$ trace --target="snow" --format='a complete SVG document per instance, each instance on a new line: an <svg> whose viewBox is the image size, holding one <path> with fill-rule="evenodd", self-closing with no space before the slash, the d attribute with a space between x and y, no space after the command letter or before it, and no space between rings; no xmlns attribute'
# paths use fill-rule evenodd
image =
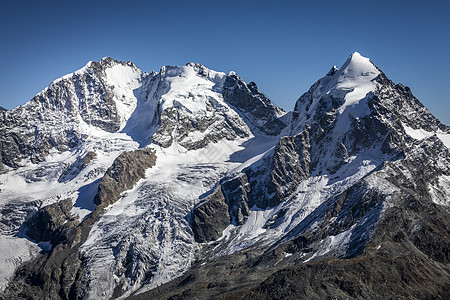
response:
<svg viewBox="0 0 450 300"><path fill-rule="evenodd" d="M286 199L277 206L269 209L262 210L255 207L251 208L250 214L246 223L239 227L232 225L228 226L221 241L222 245L228 245L224 248L218 246L215 248L220 249L215 256L227 255L251 246L257 243L262 243L268 246L272 243L281 239L289 232L293 230L322 204L331 197L337 195L353 185L362 178L374 170L385 158L379 155L380 151L376 149L372 149L364 154L350 158L347 163L336 172L331 179L328 175L311 177L301 182L291 198ZM327 253L338 246L341 247L338 241L343 241L348 238L350 233L346 235L340 235L336 237L330 237L325 243L322 250L316 255L321 255ZM264 228L264 225L275 216L280 210L285 210L285 214L281 219L276 221L275 225L270 228Z"/></svg>
<svg viewBox="0 0 450 300"><path fill-rule="evenodd" d="M354 52L348 59L334 77L334 79L330 84L330 88L326 94L332 94L338 96L345 94L344 98L345 102L337 111L342 114L346 108L358 104L361 99L365 98L368 93L375 90L376 86L376 82L375 79L380 73L368 58L363 57L358 52Z"/></svg>
<svg viewBox="0 0 450 300"><path fill-rule="evenodd" d="M339 254L345 253L346 247L350 240L353 228L348 230L340 233L336 235L332 235L328 236L320 242L320 246L319 250L310 257L303 262L306 263L314 260L314 258L326 255L332 251L340 252Z"/></svg>
<svg viewBox="0 0 450 300"><path fill-rule="evenodd" d="M209 98L216 99L223 106L225 105L222 96L219 92L214 90L213 86L220 85L220 87L225 79L225 73L214 72L209 70L207 72L207 77L199 76L194 66L189 64L188 66L176 67L167 66L162 68L161 72L162 76L162 79L167 87L166 93L161 97L162 111L170 107L175 107L186 110L190 113L207 113L206 104Z"/></svg>
<svg viewBox="0 0 450 300"><path fill-rule="evenodd" d="M34 257L41 249L35 244L23 238L19 238L10 236L0 235L0 263L1 267L0 278L0 293L6 288L8 280L10 280L14 274L15 270L18 266Z"/></svg>
<svg viewBox="0 0 450 300"><path fill-rule="evenodd" d="M435 135L443 142L446 147L450 149L450 134L443 132L440 130L436 132L430 132L423 129L422 128L414 129L410 127L403 123L402 124L402 125L407 135L411 136L414 139L418 140L422 140L430 137Z"/></svg>
<svg viewBox="0 0 450 300"><path fill-rule="evenodd" d="M90 213L94 211L96 206L93 200L98 191L98 187L100 179L95 181L80 188L74 195L76 195L76 200L74 203L71 213L78 216L80 220L82 220L87 217Z"/></svg>
<svg viewBox="0 0 450 300"><path fill-rule="evenodd" d="M450 207L450 176L442 175L438 177L438 179L434 184L430 184L429 189L430 194L433 202L439 205Z"/></svg>
<svg viewBox="0 0 450 300"><path fill-rule="evenodd" d="M97 191L98 181L117 156L124 151L135 150L139 145L124 133L108 133L81 121L81 131L88 135L82 147L70 152L59 152L52 148L44 162L34 164L29 161L24 160L21 167L16 170L11 170L6 174L0 175L0 208L13 202L18 210L22 205L34 205L35 209L69 198L75 203L71 213L79 216L80 220L84 218L95 209L93 198ZM17 235L19 228L8 228L8 230L0 233L0 263L3 267L0 277L0 290L5 287L8 279L13 275L14 269L21 263L33 258L41 249L38 245ZM61 181L64 176L64 171L77 161L77 157L84 157L88 151L94 151L97 155L88 166L73 175L67 175L67 180Z"/></svg>
<svg viewBox="0 0 450 300"><path fill-rule="evenodd" d="M352 120L356 118L361 118L371 113L367 103L371 97L370 93L375 90L377 84L375 79L379 74L379 72L369 59L362 56L356 51L349 58L339 71L338 70L333 79L325 90L327 95L332 95L339 98L344 98L344 102L337 110L337 120L334 132L335 136L340 136L349 130Z"/></svg>
<svg viewBox="0 0 450 300"><path fill-rule="evenodd" d="M106 77L106 82L113 87L114 97L118 113L122 121L121 130L125 126L126 122L137 107L137 100L133 92L141 86L141 80L142 73L139 69L131 67L127 65L116 64L105 69Z"/></svg>
<svg viewBox="0 0 450 300"><path fill-rule="evenodd" d="M439 139L443 142L446 147L450 149L450 134L438 131L437 133L436 133Z"/></svg>
<svg viewBox="0 0 450 300"><path fill-rule="evenodd" d="M189 151L175 144L168 148L163 148L153 144L148 146L156 150L156 165L146 171L146 178L141 180L131 189L123 193L121 199L108 207L100 219L93 227L86 242L82 246L81 251L89 260L89 270L91 279L97 283L89 293L91 298L107 298L111 296L117 280L126 280L110 275L123 268L119 257L128 255L128 247L141 255L141 259L152 262L157 256L156 266L152 273L152 280L139 291L141 292L161 284L181 274L189 268L200 247L194 240L185 217L191 210L201 195L207 192L231 169L235 168L238 163L228 161L232 154L242 149L240 145L246 140L230 141L223 140L217 143L208 144L207 148ZM134 269L136 273L135 282L126 282L128 290L124 297L139 288L144 282L146 268L141 266ZM132 246L120 247L131 244ZM116 249L112 251L104 249Z"/></svg>
<svg viewBox="0 0 450 300"><path fill-rule="evenodd" d="M232 174L237 174L241 172L246 168L251 166L255 168L259 165L257 162L261 162L261 159L266 155L271 152L279 141L279 137L259 137L255 136L257 137L253 137L243 144L241 151L234 152L231 157L231 161L240 162L239 166L230 172Z"/></svg>
<svg viewBox="0 0 450 300"><path fill-rule="evenodd" d="M338 137L347 132L353 119L361 118L369 114L370 112L367 102L371 97L377 86L376 78L380 73L368 58L363 57L357 51L349 56L347 60L340 69L334 69L334 75L330 74L320 79L313 88L312 95L312 102L310 105L305 103L299 109L300 118L297 127L301 130L306 123L310 123L315 117L316 113L325 113L317 110L321 99L329 99L329 101L337 101L341 100L342 104L334 111L326 112L330 114L335 114L337 118L333 136Z"/></svg>
<svg viewBox="0 0 450 300"><path fill-rule="evenodd" d="M418 129L414 129L410 127L405 124L402 124L404 129L405 129L406 134L417 140L422 140L429 137L433 136L436 133L426 131L420 128Z"/></svg>

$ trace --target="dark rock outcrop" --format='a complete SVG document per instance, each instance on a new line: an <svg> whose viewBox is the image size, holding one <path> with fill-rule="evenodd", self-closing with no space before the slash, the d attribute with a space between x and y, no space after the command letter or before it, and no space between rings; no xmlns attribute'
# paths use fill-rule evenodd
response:
<svg viewBox="0 0 450 300"><path fill-rule="evenodd" d="M25 232L29 238L37 242L46 241L50 241L54 246L66 238L63 234L68 231L68 228L75 227L78 225L78 220L71 215L72 203L72 199L66 199L56 203L43 207L25 222Z"/></svg>
<svg viewBox="0 0 450 300"><path fill-rule="evenodd" d="M246 295L240 299L325 299L331 296L336 299L388 299L392 298L401 299L444 299L449 296L448 283L448 269L432 265L422 256L392 258L382 257L372 257L349 260L334 260L321 262L314 264L306 264L276 272L251 292L241 291ZM410 259L415 259L414 267L411 264ZM222 296L221 299L231 299Z"/></svg>
<svg viewBox="0 0 450 300"><path fill-rule="evenodd" d="M121 153L115 160L110 168L106 172L99 185L97 194L94 199L95 204L105 207L113 203L119 199L120 194L124 191L129 189L139 180L145 177L145 170L155 165L156 157L154 150L145 148Z"/></svg>
<svg viewBox="0 0 450 300"><path fill-rule="evenodd" d="M52 245L51 249L38 255L35 259L24 264L17 270L13 281L11 281L4 294L5 299L72 299L76 298L74 287L81 268L82 261L78 253L78 249L85 240L90 227L78 222L78 218L71 216L72 202L70 198L56 203L43 207L25 222L25 231L28 236L37 242L42 241L50 241ZM99 215L94 213L91 218Z"/></svg>
<svg viewBox="0 0 450 300"><path fill-rule="evenodd" d="M192 227L195 239L199 243L215 240L222 236L223 231L230 223L230 216L228 212L228 207L220 185L212 194L207 197L206 201L195 207L193 211L192 222Z"/></svg>
<svg viewBox="0 0 450 300"><path fill-rule="evenodd" d="M245 207L256 206L263 209L276 206L293 193L299 183L310 176L311 163L310 152L310 139L308 131L306 130L298 135L281 137L273 152L264 157L262 162L259 167L255 168L250 167L245 170L242 175L223 184L226 197L230 207L236 206L243 207L242 201L248 202ZM241 208L240 213L244 212ZM240 220L239 216L236 220Z"/></svg>
<svg viewBox="0 0 450 300"><path fill-rule="evenodd" d="M84 158L81 165L81 169L85 168L96 156L96 153L92 151L89 151Z"/></svg>
<svg viewBox="0 0 450 300"><path fill-rule="evenodd" d="M222 94L226 102L232 105L236 108L257 128L262 132L269 135L278 135L285 126L287 125L281 121L278 116L282 114L283 111L279 108L274 106L268 98L263 94L259 90L254 82L247 84L239 77L236 75L228 75L225 80L223 87Z"/></svg>

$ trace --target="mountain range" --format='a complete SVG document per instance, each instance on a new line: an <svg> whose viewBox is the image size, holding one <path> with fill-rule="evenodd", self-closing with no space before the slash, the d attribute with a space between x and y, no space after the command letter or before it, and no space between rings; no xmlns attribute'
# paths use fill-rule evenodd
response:
<svg viewBox="0 0 450 300"><path fill-rule="evenodd" d="M340 68L334 67L297 100L292 111L286 112L272 103L253 82L247 83L231 70L228 74L211 70L200 64L189 63L184 66L163 66L159 72L145 73L131 62L122 62L107 57L54 81L26 104L12 110L0 110L0 285L0 299L399 299L450 299L450 128L432 115L405 85L394 83L371 61L355 51Z"/></svg>

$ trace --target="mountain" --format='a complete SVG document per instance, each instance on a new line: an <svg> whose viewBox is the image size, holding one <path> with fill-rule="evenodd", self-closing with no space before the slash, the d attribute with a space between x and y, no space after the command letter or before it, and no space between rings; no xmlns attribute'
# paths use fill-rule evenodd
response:
<svg viewBox="0 0 450 300"><path fill-rule="evenodd" d="M145 73L132 63L105 58L57 80L22 107L1 112L0 143L1 156L0 257L4 271L0 278L2 297L6 299L212 299L252 299L345 298L358 299L377 298L442 299L450 296L449 244L450 168L450 127L439 122L412 94L406 86L395 84L368 59L354 52L340 69L334 67L297 100L293 111L287 113L272 104L253 82L248 84L232 71L227 74L210 70L199 64L189 63L185 66L165 66L158 72Z"/></svg>

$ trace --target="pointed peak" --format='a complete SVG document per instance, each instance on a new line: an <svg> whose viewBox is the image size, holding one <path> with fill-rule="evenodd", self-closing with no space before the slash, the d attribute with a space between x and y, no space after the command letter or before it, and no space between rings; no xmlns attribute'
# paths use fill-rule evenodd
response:
<svg viewBox="0 0 450 300"><path fill-rule="evenodd" d="M360 53L355 51L355 53L354 51L351 55L350 53L349 59L351 59L356 58L356 59L360 58L364 58Z"/></svg>
<svg viewBox="0 0 450 300"><path fill-rule="evenodd" d="M333 76L335 75L338 70L339 72L339 68L336 68L338 67L334 65L326 75L327 76Z"/></svg>
<svg viewBox="0 0 450 300"><path fill-rule="evenodd" d="M345 64L343 65L350 64L368 64L372 66L373 66L373 64L370 60L369 58L363 56L358 52L353 52L348 58Z"/></svg>
<svg viewBox="0 0 450 300"><path fill-rule="evenodd" d="M340 68L339 72L341 76L349 77L353 77L366 76L374 74L379 74L379 71L376 66L372 63L370 59L363 56L357 52L353 52L349 57L342 67Z"/></svg>
<svg viewBox="0 0 450 300"><path fill-rule="evenodd" d="M368 63L370 63L372 66L373 64L368 57L365 57L358 52L352 52L354 53L350 54L347 60L347 62L355 64Z"/></svg>

